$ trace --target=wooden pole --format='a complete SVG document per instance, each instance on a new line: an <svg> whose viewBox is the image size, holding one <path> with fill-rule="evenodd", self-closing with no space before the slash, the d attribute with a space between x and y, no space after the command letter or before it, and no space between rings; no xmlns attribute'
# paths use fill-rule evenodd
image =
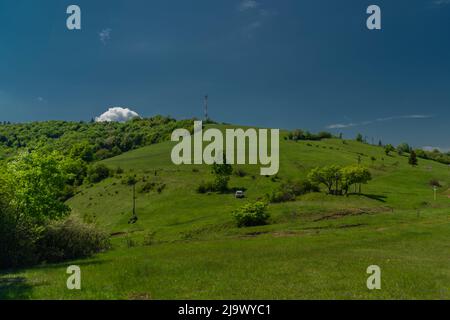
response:
<svg viewBox="0 0 450 320"><path fill-rule="evenodd" d="M135 199L136 201L135 192L135 184L133 184L133 217L137 216L136 215L136 213L135 206L136 208L135 201L136 203Z"/></svg>

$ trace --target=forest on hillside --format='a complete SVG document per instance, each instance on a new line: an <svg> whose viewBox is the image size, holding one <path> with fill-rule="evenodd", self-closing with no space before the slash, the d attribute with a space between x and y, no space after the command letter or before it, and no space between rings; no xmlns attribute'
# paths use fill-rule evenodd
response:
<svg viewBox="0 0 450 320"><path fill-rule="evenodd" d="M150 118L136 119L125 122L85 122L53 121L22 123L16 123L3 122L0 126L0 154L3 159L16 154L18 150L24 149L33 150L37 149L44 150L56 150L68 155L78 157L87 162L105 159L139 147L169 140L173 129L184 128L190 129L192 120L183 120L179 121L169 117L155 116Z"/></svg>

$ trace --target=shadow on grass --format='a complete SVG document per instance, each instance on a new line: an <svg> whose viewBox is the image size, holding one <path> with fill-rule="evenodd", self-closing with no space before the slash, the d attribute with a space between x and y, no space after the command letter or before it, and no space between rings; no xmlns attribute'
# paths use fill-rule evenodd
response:
<svg viewBox="0 0 450 320"><path fill-rule="evenodd" d="M387 197L383 195L367 194L361 194L361 195L371 199L385 203L387 198Z"/></svg>
<svg viewBox="0 0 450 320"><path fill-rule="evenodd" d="M70 260L62 262L45 264L41 264L34 267L32 268L37 269L51 269L66 268L72 265L75 265L80 267L87 266L96 265L100 265L105 263L109 260L104 260L93 258L86 258L86 260Z"/></svg>
<svg viewBox="0 0 450 320"><path fill-rule="evenodd" d="M237 190L238 191L241 191L246 192L247 190L247 188L243 187L231 187L233 188L229 188L225 191L219 192L219 194L235 194Z"/></svg>
<svg viewBox="0 0 450 320"><path fill-rule="evenodd" d="M25 277L12 275L11 273L24 271L29 268L38 269L52 269L63 268L64 270L71 265L76 265L80 267L94 265L99 265L108 261L99 259L92 259L81 261L68 261L60 263L48 264L43 264L32 267L4 270L0 270L0 300L22 300L31 298L31 293L34 287L46 284L44 283L30 283Z"/></svg>
<svg viewBox="0 0 450 320"><path fill-rule="evenodd" d="M27 284L27 279L23 277L2 277L0 280L0 300L20 300L27 299L31 296L32 287L28 282Z"/></svg>

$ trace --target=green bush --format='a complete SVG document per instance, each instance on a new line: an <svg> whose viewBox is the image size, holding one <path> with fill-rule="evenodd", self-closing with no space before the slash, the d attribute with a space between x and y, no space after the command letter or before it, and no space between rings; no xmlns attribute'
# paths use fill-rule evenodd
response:
<svg viewBox="0 0 450 320"><path fill-rule="evenodd" d="M319 192L320 188L316 185L307 180L300 182L293 182L291 181L284 183L276 190L269 196L269 201L273 203L278 203L290 201L295 201L296 197L307 193L314 192Z"/></svg>
<svg viewBox="0 0 450 320"><path fill-rule="evenodd" d="M438 187L438 188L442 187L442 186L439 180L437 179L432 179L429 181L429 185L433 187Z"/></svg>
<svg viewBox="0 0 450 320"><path fill-rule="evenodd" d="M247 172L241 168L238 168L234 170L234 175L238 177L245 177L247 174Z"/></svg>
<svg viewBox="0 0 450 320"><path fill-rule="evenodd" d="M267 212L267 203L261 201L257 201L252 203L248 203L239 209L233 212L233 215L238 227L247 227L254 226L265 225L270 217L270 216Z"/></svg>
<svg viewBox="0 0 450 320"><path fill-rule="evenodd" d="M232 166L231 165L227 163L226 155L224 153L223 155L223 163L214 163L212 167L212 173L214 174L215 178L214 187L214 191L222 193L224 193L229 190L228 189L228 183L230 179L230 175L232 174L233 170Z"/></svg>
<svg viewBox="0 0 450 320"><path fill-rule="evenodd" d="M274 191L273 192L273 193L268 196L269 201L272 203L279 203L291 201L294 201L296 197L293 193L283 190L279 189Z"/></svg>
<svg viewBox="0 0 450 320"><path fill-rule="evenodd" d="M116 173L119 175L124 173L124 171L120 166L116 169Z"/></svg>
<svg viewBox="0 0 450 320"><path fill-rule="evenodd" d="M166 186L167 185L163 183L159 183L156 188L156 190L159 194L162 193L163 189L164 190Z"/></svg>
<svg viewBox="0 0 450 320"><path fill-rule="evenodd" d="M136 175L134 175L130 174L126 176L121 180L122 184L130 186L132 186L136 184L138 180L137 179Z"/></svg>
<svg viewBox="0 0 450 320"><path fill-rule="evenodd" d="M98 230L94 225L84 223L75 218L71 217L67 219L49 224L46 228L37 244L37 249L41 261L53 262L57 262L74 259L85 258L109 248L110 244L108 234Z"/></svg>
<svg viewBox="0 0 450 320"><path fill-rule="evenodd" d="M152 181L148 181L139 187L138 192L141 193L148 193L154 190L159 193L162 193L166 186L164 183L160 182Z"/></svg>
<svg viewBox="0 0 450 320"><path fill-rule="evenodd" d="M97 164L95 165L90 167L87 172L87 178L90 183L97 183L109 177L111 173L109 168L103 164Z"/></svg>
<svg viewBox="0 0 450 320"><path fill-rule="evenodd" d="M199 186L198 186L196 191L199 193L204 194L204 193L213 192L215 191L215 187L214 183L210 182L201 182Z"/></svg>
<svg viewBox="0 0 450 320"><path fill-rule="evenodd" d="M0 269L13 268L23 266L31 265L37 262L38 258L35 247L36 242L39 237L39 230L31 225L28 221L17 219L17 215L13 214L12 209L6 203L3 198L0 201Z"/></svg>

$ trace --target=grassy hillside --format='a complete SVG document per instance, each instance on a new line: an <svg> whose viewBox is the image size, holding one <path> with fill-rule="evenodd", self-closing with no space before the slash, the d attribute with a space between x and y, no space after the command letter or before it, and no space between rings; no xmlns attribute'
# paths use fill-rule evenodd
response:
<svg viewBox="0 0 450 320"><path fill-rule="evenodd" d="M95 185L85 186L68 202L75 214L95 222L113 234L113 249L92 259L39 267L6 274L0 277L0 298L21 298L88 299L92 298L147 299L189 298L196 299L236 298L244 299L365 298L450 298L450 231L450 168L444 164L420 159L418 167L411 167L406 156L386 156L381 148L355 142L332 139L320 141L290 141L282 138L280 142L280 171L276 178L259 176L259 166L239 166L248 174L244 177L233 176L229 186L246 190L247 199L235 199L233 194L198 194L195 190L201 181L213 180L208 166L175 166L170 162L171 142L165 142L134 150L102 162L113 169L122 168L124 172ZM363 186L363 195L334 196L323 193L313 193L298 197L296 201L269 205L270 225L237 229L230 213L249 200L261 198L289 179L305 179L309 170L317 166L333 164L345 165L358 163L358 156L371 171L374 180ZM166 185L162 192L137 193L137 224L128 225L132 207L132 188L121 181L128 175L137 175L137 191L148 181ZM83 290L75 292L66 289L66 267L71 264L81 265ZM382 268L382 291L369 291L366 287L366 268L374 263ZM442 184L435 202L429 181L437 179Z"/></svg>

